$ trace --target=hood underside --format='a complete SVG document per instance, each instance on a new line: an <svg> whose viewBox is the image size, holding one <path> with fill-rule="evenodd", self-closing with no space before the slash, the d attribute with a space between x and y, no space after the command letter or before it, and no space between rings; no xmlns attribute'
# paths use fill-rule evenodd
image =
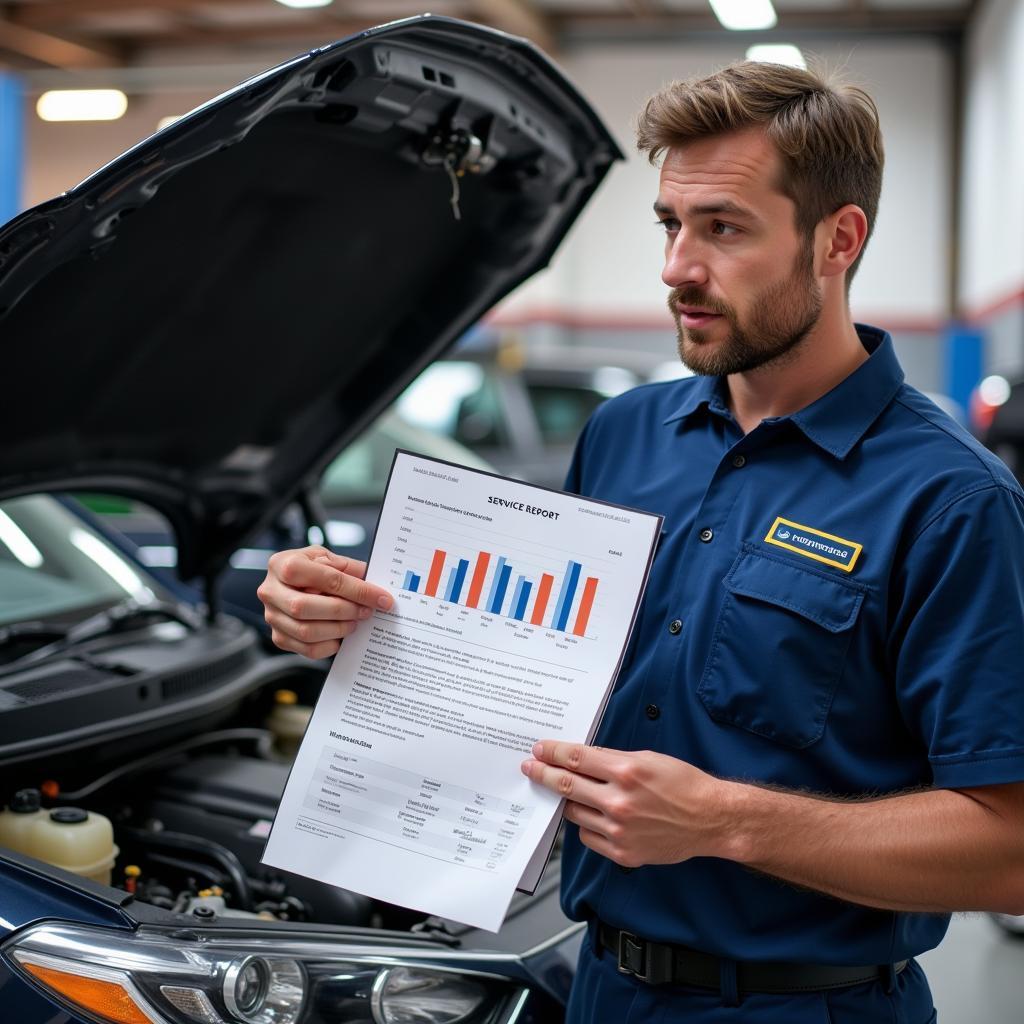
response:
<svg viewBox="0 0 1024 1024"><path fill-rule="evenodd" d="M500 298L546 263L620 151L589 105L533 45L469 23L426 16L377 28L297 58L212 101L124 154L68 193L21 215L0 231L0 339L7 393L0 411L0 495L85 488L138 498L167 515L177 535L180 576L214 576L245 538L263 527L422 370Z"/></svg>

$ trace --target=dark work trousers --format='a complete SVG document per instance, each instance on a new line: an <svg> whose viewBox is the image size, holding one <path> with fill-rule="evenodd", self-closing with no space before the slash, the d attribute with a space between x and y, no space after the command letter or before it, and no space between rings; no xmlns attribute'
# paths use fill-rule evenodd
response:
<svg viewBox="0 0 1024 1024"><path fill-rule="evenodd" d="M929 987L922 970L913 960L897 977L891 994L883 983L875 982L822 992L787 995L748 993L740 995L734 1006L722 993L701 988L667 985L651 986L618 972L615 957L607 950L595 957L589 935L584 941L570 998L566 1024L935 1024L937 1019Z"/></svg>

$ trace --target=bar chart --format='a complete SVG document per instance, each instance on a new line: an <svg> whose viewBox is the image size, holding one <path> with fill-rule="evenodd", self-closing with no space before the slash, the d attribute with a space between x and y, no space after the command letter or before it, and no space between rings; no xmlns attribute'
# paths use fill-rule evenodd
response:
<svg viewBox="0 0 1024 1024"><path fill-rule="evenodd" d="M508 556L480 550L471 558L460 557L445 549L434 548L423 587L423 575L407 568L402 586L404 590L483 612L581 637L586 635L600 581L597 575L584 575L584 564L570 558L562 569L528 574L517 570ZM558 594L552 603L552 593Z"/></svg>

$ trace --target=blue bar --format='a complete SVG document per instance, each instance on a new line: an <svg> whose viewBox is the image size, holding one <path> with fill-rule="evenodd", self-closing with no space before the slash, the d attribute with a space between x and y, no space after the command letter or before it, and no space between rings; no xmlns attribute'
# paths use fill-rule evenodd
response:
<svg viewBox="0 0 1024 1024"><path fill-rule="evenodd" d="M485 606L488 610L491 610L497 590L501 573L506 562L505 556L500 556L497 561L491 586Z"/></svg>
<svg viewBox="0 0 1024 1024"><path fill-rule="evenodd" d="M460 559L457 568L452 588L452 594L450 600L457 603L459 601L470 561L464 559Z"/></svg>
<svg viewBox="0 0 1024 1024"><path fill-rule="evenodd" d="M563 584L564 601L560 596L560 606L555 624L555 628L561 631L565 630L566 625L582 567L580 563L570 562L570 571L566 580Z"/></svg>
<svg viewBox="0 0 1024 1024"><path fill-rule="evenodd" d="M412 582L414 575L411 570L407 570L404 581L403 585L403 589L408 590L412 590Z"/></svg>
<svg viewBox="0 0 1024 1024"><path fill-rule="evenodd" d="M24 145L23 106L23 92L20 80L12 75L0 71L0 224L5 223L21 211L21 192Z"/></svg>
<svg viewBox="0 0 1024 1024"><path fill-rule="evenodd" d="M516 590L516 595L513 600L513 606L515 610L511 618L522 621L524 617L526 607L533 583L520 575Z"/></svg>
<svg viewBox="0 0 1024 1024"><path fill-rule="evenodd" d="M501 609L511 574L511 566L505 563L501 569L495 590L494 597L489 606L489 611L494 614L500 614Z"/></svg>
<svg viewBox="0 0 1024 1024"><path fill-rule="evenodd" d="M984 331L953 323L945 328L944 345L944 370L943 389L966 413L969 408L973 390L983 377L986 349L986 337Z"/></svg>
<svg viewBox="0 0 1024 1024"><path fill-rule="evenodd" d="M518 578L509 607L509 617L516 618L515 612L518 606L523 587L526 581L526 577L521 575Z"/></svg>
<svg viewBox="0 0 1024 1024"><path fill-rule="evenodd" d="M565 573L551 622L552 629L565 629L558 624L562 619L563 608L571 602L581 567L579 563L569 560L566 566ZM572 591L570 593L570 582L574 569L576 574L575 580L571 583Z"/></svg>
<svg viewBox="0 0 1024 1024"><path fill-rule="evenodd" d="M443 600L447 601L451 601L456 579L457 571L454 566L450 571L447 584L445 588Z"/></svg>
<svg viewBox="0 0 1024 1024"><path fill-rule="evenodd" d="M413 574L412 576L411 583L409 589L413 592L418 592L418 589L421 578L419 575Z"/></svg>

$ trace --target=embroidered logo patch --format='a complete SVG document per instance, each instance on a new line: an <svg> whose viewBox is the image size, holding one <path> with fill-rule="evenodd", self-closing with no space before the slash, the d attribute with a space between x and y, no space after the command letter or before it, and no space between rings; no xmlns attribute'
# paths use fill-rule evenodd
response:
<svg viewBox="0 0 1024 1024"><path fill-rule="evenodd" d="M793 522L780 516L776 518L771 528L764 539L766 543L781 547L817 561L836 567L846 572L852 571L862 549L861 544Z"/></svg>

